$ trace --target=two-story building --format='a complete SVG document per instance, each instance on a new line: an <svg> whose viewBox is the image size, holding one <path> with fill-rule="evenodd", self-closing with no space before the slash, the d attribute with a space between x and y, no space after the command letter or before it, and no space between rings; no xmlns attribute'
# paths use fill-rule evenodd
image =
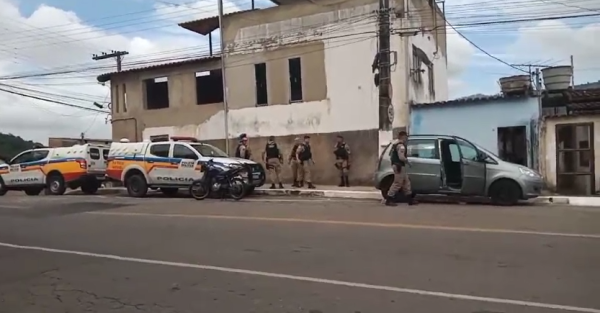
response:
<svg viewBox="0 0 600 313"><path fill-rule="evenodd" d="M225 138L230 138L229 150L233 151L238 134L248 134L255 161L259 159L268 136L275 136L284 153L288 154L295 138L310 134L315 162L313 178L317 184L337 183L338 178L334 166L333 146L337 135L342 135L353 149L353 167L351 178L352 184L370 184L381 144L389 142L392 137L391 126L383 129L379 126L381 117L391 119L393 128L407 127L409 122L409 103L447 101L446 50L445 24L442 13L432 0L391 1L391 97L393 108L389 117L379 114L379 90L374 81L377 71L372 68L378 49L378 0L331 0L317 3L289 1L267 9L243 11L225 15L223 19L223 30L226 47L224 59L228 110L225 115L220 55L100 75L98 81L111 81L112 91L113 139L143 140L156 135L192 136L225 148ZM211 17L179 25L204 36L218 28L218 17ZM289 169L284 169L284 176L290 176Z"/></svg>

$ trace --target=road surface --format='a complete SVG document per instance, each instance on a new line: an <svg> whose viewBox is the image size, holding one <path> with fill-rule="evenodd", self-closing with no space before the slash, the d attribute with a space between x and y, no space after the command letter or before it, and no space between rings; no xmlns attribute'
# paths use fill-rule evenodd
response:
<svg viewBox="0 0 600 313"><path fill-rule="evenodd" d="M469 205L432 205L385 207L372 201L253 198L238 202L228 201L154 198L150 199L92 196L35 197L5 196L0 201L0 313L95 312L215 312L223 313L260 312L354 313L358 312L465 313L600 312L600 209L553 206L503 208Z"/></svg>

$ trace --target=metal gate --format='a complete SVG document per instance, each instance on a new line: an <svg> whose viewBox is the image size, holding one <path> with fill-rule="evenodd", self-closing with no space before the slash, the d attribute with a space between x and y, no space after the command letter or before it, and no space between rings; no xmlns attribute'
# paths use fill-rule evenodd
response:
<svg viewBox="0 0 600 313"><path fill-rule="evenodd" d="M582 124L559 124L555 126L556 146L556 162L557 184L557 191L562 194L579 195L590 195L595 194L595 177L593 123L584 123Z"/></svg>

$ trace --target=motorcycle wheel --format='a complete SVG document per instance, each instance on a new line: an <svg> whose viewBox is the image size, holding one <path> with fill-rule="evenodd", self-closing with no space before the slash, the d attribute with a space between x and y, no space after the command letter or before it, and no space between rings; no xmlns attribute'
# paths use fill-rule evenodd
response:
<svg viewBox="0 0 600 313"><path fill-rule="evenodd" d="M244 181L240 178L234 178L230 181L229 192L231 197L235 200L240 200L245 196L246 190Z"/></svg>
<svg viewBox="0 0 600 313"><path fill-rule="evenodd" d="M197 200L202 200L206 199L209 195L210 193L210 189L206 187L203 181L194 181L189 188L189 192L192 197Z"/></svg>

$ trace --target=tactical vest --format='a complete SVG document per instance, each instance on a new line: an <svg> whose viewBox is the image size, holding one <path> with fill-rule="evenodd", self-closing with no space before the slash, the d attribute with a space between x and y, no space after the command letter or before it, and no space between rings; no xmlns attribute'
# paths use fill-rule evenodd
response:
<svg viewBox="0 0 600 313"><path fill-rule="evenodd" d="M392 150L390 154L391 158L390 157L391 162L393 165L397 165L402 167L405 166L405 162L401 160L397 149L398 145L403 145L405 149L405 154L406 152L406 145L403 143L397 143L392 146Z"/></svg>
<svg viewBox="0 0 600 313"><path fill-rule="evenodd" d="M297 159L296 153L298 148L300 144L295 144L292 149L291 154L291 159Z"/></svg>
<svg viewBox="0 0 600 313"><path fill-rule="evenodd" d="M277 145L275 142L268 142L265 147L266 155L267 159L275 158L279 158L280 155L278 146Z"/></svg>
<svg viewBox="0 0 600 313"><path fill-rule="evenodd" d="M308 143L305 143L301 145L303 145L303 149L299 156L300 161L306 161L312 159L311 147L310 146Z"/></svg>
<svg viewBox="0 0 600 313"><path fill-rule="evenodd" d="M238 144L238 145L235 152L235 157L240 158L241 158L241 147L243 146L242 144ZM246 149L246 154L244 158L246 159L250 159L250 153L248 149Z"/></svg>
<svg viewBox="0 0 600 313"><path fill-rule="evenodd" d="M335 149L334 153L337 159L348 160L349 156L348 152L346 149L346 144L344 143L338 143L336 146L336 151Z"/></svg>

